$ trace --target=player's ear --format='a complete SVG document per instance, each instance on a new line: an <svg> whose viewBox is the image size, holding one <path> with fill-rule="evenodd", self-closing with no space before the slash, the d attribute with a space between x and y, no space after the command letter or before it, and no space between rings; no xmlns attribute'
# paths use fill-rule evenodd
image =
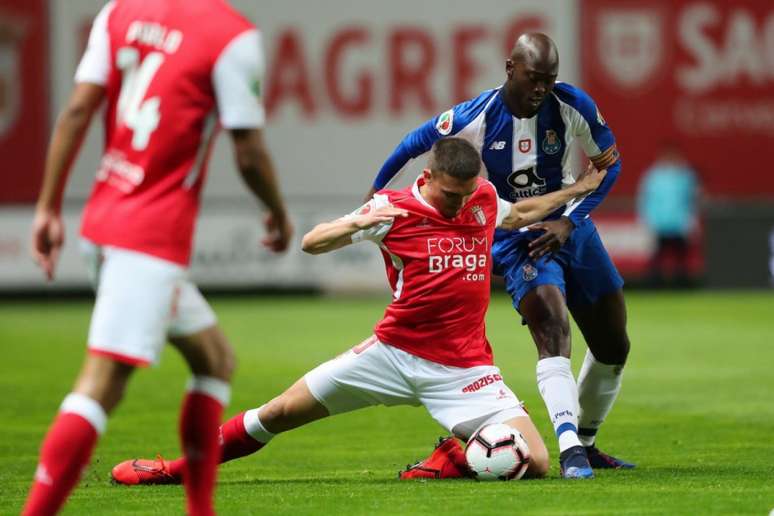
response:
<svg viewBox="0 0 774 516"><path fill-rule="evenodd" d="M431 179L432 175L432 173L430 169L426 168L424 169L423 170L423 178L425 181L426 182Z"/></svg>
<svg viewBox="0 0 774 516"><path fill-rule="evenodd" d="M513 72L514 68L514 64L511 58L505 60L505 67L506 75L508 79L511 79Z"/></svg>

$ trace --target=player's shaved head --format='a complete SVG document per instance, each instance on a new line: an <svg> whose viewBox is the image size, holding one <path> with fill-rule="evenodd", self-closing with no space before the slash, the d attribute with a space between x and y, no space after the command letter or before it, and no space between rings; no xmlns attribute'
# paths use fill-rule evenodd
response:
<svg viewBox="0 0 774 516"><path fill-rule="evenodd" d="M481 165L480 154L472 144L466 140L456 137L447 137L439 140L432 146L429 160L428 167L433 173L441 172L449 175L459 180L468 180L478 175L480 171Z"/></svg>
<svg viewBox="0 0 774 516"><path fill-rule="evenodd" d="M519 62L539 67L541 69L557 69L559 62L558 50L553 40L544 33L534 32L530 32L521 35L516 41L510 55L511 60L515 62Z"/></svg>
<svg viewBox="0 0 774 516"><path fill-rule="evenodd" d="M506 61L506 73L507 79L502 90L505 103L513 115L522 118L531 118L535 115L545 99L552 91L558 74L559 62L558 50L554 42L546 34L535 32L529 32L521 35L516 41L510 56Z"/></svg>

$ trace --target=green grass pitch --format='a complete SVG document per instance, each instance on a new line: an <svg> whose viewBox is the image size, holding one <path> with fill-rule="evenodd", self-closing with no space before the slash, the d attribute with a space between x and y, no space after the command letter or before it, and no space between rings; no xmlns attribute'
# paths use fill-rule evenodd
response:
<svg viewBox="0 0 774 516"><path fill-rule="evenodd" d="M558 478L556 443L534 380L535 351L526 329L520 326L507 298L495 295L488 316L488 332L498 363L511 387L524 399L553 456L548 480L480 484L474 481L398 482L395 473L407 463L425 456L442 431L421 408L374 408L325 420L280 436L259 453L221 467L216 505L221 514L612 514L769 514L774 504L774 298L771 293L720 293L648 294L635 292L627 295L632 348L622 393L599 437L600 447L639 464L635 471L601 472L595 480L567 482ZM39 443L81 362L91 305L88 301L41 301L0 302L0 339L3 351L0 374L0 514L18 514L34 470ZM364 299L298 298L218 298L211 301L240 358L229 415L265 402L313 366L363 340L383 311L386 296ZM167 349L160 367L138 373L94 455L92 465L66 507L65 514L182 514L183 494L179 486L127 488L109 484L109 468L118 461L137 456L178 455L177 412L187 374L179 356ZM576 373L586 347L574 329L574 363Z"/></svg>

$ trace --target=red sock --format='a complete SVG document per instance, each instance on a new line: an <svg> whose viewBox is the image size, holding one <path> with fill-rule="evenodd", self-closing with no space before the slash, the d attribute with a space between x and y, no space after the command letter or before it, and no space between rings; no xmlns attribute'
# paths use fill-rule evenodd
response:
<svg viewBox="0 0 774 516"><path fill-rule="evenodd" d="M208 388L196 385L187 393L183 405L180 426L181 437L185 458L183 466L183 477L187 500L187 511L189 515L214 515L213 495L220 453L218 431L224 403L214 397ZM214 381L228 388L227 383L207 378L205 382Z"/></svg>
<svg viewBox="0 0 774 516"><path fill-rule="evenodd" d="M244 424L244 411L229 420L222 425L219 430L220 456L220 463L222 463L245 456L249 455L257 451L263 447L264 443L259 442L247 433ZM182 477L185 461L184 457L168 462L168 470L169 474L182 479Z"/></svg>
<svg viewBox="0 0 774 516"><path fill-rule="evenodd" d="M98 438L98 432L90 422L79 414L64 412L58 415L48 432L43 442L34 481L22 513L26 516L36 515L53 515L61 508L71 491L79 481L83 470L88 464Z"/></svg>

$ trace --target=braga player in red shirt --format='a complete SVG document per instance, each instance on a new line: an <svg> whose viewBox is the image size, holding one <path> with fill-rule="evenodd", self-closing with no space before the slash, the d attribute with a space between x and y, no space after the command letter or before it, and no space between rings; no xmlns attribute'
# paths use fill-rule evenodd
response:
<svg viewBox="0 0 774 516"><path fill-rule="evenodd" d="M492 351L486 337L484 319L490 297L491 247L496 226L514 229L536 222L573 198L595 191L607 172L588 171L571 187L513 204L499 198L492 183L478 176L482 165L477 150L462 138L445 138L434 143L428 166L412 187L400 191L384 190L376 193L368 203L350 215L315 227L303 238L304 251L315 254L328 252L366 239L380 246L394 298L372 336L347 352L313 369L279 396L259 407L239 414L222 426L222 462L257 452L277 434L318 419L374 405L423 405L437 422L458 437L465 439L486 423L507 423L522 432L532 452L527 475L542 476L549 470L548 451L517 396L504 383L499 369L493 365ZM113 478L123 484L175 483L186 477L185 458L170 461L137 459L123 462L113 469ZM462 476L465 460L460 449L441 465L442 477Z"/></svg>
<svg viewBox="0 0 774 516"><path fill-rule="evenodd" d="M118 403L134 368L156 363L166 340L180 350L193 372L181 412L181 440L187 456L185 479L189 514L211 514L213 489L219 456L218 433L223 408L229 400L233 353L209 305L187 276L193 230L213 137L219 125L230 130L237 164L248 187L268 208L266 245L277 252L286 249L292 232L275 180L274 169L262 136L265 115L260 96L264 63L258 29L222 0L117 0L106 5L94 21L87 48L77 70L75 88L56 125L48 154L43 185L37 205L33 231L33 256L51 279L64 238L60 210L68 172L95 111L104 104L105 148L83 216L81 238L96 286L96 301L88 337L89 354L71 393L65 397L58 415L45 438L24 515L55 514L78 481L110 413Z"/></svg>

